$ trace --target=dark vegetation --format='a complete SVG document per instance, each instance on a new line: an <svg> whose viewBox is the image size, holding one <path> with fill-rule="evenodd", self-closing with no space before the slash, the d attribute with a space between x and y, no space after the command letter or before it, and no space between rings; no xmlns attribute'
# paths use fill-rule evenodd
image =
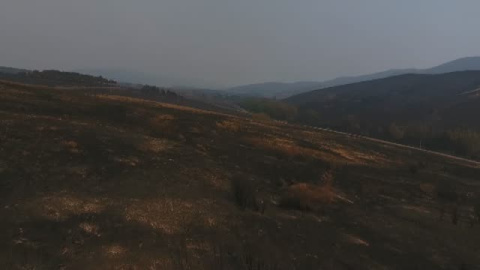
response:
<svg viewBox="0 0 480 270"><path fill-rule="evenodd" d="M28 72L28 70L15 68L0 66L0 73L7 74L17 74L19 73Z"/></svg>
<svg viewBox="0 0 480 270"><path fill-rule="evenodd" d="M0 82L0 244L0 265L6 269L457 269L461 266L470 269L480 264L477 250L480 239L479 200L479 165L357 138L268 121L252 122L248 118L182 106L161 97L151 98L137 92L88 91L83 88L65 90Z"/></svg>
<svg viewBox="0 0 480 270"><path fill-rule="evenodd" d="M298 122L307 124L314 125L318 124L321 119L316 111L312 109L298 109L297 107L280 100L275 100L263 98L255 98L251 97L245 98L238 98L238 96L236 101L241 107L250 112L254 114L253 117L258 119L259 117L264 119L273 119L283 121Z"/></svg>
<svg viewBox="0 0 480 270"><path fill-rule="evenodd" d="M239 207L244 210L247 209L264 212L264 206L258 199L256 195L257 191L251 182L246 179L236 177L232 182L232 190L236 202Z"/></svg>
<svg viewBox="0 0 480 270"><path fill-rule="evenodd" d="M109 80L102 77L98 77L71 72L64 72L55 70L33 71L29 71L6 68L0 70L0 80L5 80L18 82L28 84L33 84L51 86L85 86L90 87L111 86L117 85L115 81Z"/></svg>
<svg viewBox="0 0 480 270"><path fill-rule="evenodd" d="M254 113L261 113L267 115L273 119L282 120L294 120L297 114L297 110L295 107L283 102L269 99L255 98L248 98L242 101L241 101L240 105L247 110Z"/></svg>
<svg viewBox="0 0 480 270"><path fill-rule="evenodd" d="M156 86L144 85L140 90L141 94L145 96L156 97L160 96L164 96L168 98L177 98L178 96L177 94L167 89L158 87Z"/></svg>
<svg viewBox="0 0 480 270"><path fill-rule="evenodd" d="M298 116L295 121L314 125L318 125L352 133L390 140L419 147L446 152L474 159L480 159L480 122L477 117L480 113L480 71L467 71L437 75L406 75L324 89L287 98L286 102L298 108Z"/></svg>

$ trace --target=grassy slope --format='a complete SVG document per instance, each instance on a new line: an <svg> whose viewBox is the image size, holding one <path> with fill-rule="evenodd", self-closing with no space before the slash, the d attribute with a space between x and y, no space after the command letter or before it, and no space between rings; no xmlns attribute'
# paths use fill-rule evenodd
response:
<svg viewBox="0 0 480 270"><path fill-rule="evenodd" d="M433 191L439 182L446 181L462 194L480 191L480 169L473 165L348 137L271 123L254 123L246 119L188 108L116 96L87 96L80 93L0 83L0 221L0 264L7 269L109 269L258 269L317 269L456 269L462 264L479 265L480 224L471 228L468 221L471 204L466 198L461 204L459 225L452 225L448 217L439 222L439 204ZM315 183L329 166L334 168L336 194L344 199L319 207L316 211L304 212L279 208L276 204L288 183L297 182ZM257 196L267 203L265 214L237 208L232 195L231 179L251 182L257 189ZM424 161L427 166L413 175L408 168Z"/></svg>

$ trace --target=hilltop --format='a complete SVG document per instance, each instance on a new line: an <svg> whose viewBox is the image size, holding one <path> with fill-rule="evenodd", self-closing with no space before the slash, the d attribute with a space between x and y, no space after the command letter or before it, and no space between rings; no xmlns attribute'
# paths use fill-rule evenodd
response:
<svg viewBox="0 0 480 270"><path fill-rule="evenodd" d="M41 71L35 70L27 70L4 67L0 67L0 80L5 80L23 83L50 86L80 86L95 87L116 86L116 81L106 79L100 76L98 77L72 72L67 72L55 70L45 70Z"/></svg>
<svg viewBox="0 0 480 270"><path fill-rule="evenodd" d="M265 120L255 122L250 118L121 95L111 92L93 93L80 88L75 91L4 82L0 82L0 224L0 264L7 269L106 269L441 269L453 269L480 265L478 250L480 224L478 224L480 187L479 182L480 168L478 164L343 135Z"/></svg>

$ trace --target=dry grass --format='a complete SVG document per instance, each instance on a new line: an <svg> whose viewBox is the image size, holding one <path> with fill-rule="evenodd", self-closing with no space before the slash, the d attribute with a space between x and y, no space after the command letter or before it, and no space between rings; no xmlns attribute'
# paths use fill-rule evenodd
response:
<svg viewBox="0 0 480 270"><path fill-rule="evenodd" d="M145 137L144 140L137 144L137 149L147 153L153 153L158 154L162 152L166 151L172 148L174 144L173 142L168 140L149 137Z"/></svg>
<svg viewBox="0 0 480 270"><path fill-rule="evenodd" d="M235 117L180 106L111 95L93 97L80 92L0 83L0 226L0 264L4 269L308 269L456 269L460 264L480 265L477 249L480 240L479 225L471 226L465 217L474 211L480 188L478 182L479 168L469 164L359 139L272 122L252 122L250 118ZM445 222L439 222L439 194L436 187L445 182L451 185L443 190L456 190L458 207L454 227L450 221L453 208L447 203ZM264 201L270 206L264 213L239 210L230 181L238 176L250 185L238 196L242 205ZM408 169L408 164L416 164L428 160L428 167L413 175ZM287 201L288 208L311 209L308 213L276 207L280 197ZM324 173L330 167L336 168L334 185ZM116 108L118 115L110 115L106 108ZM477 194L474 199L463 199L467 193Z"/></svg>
<svg viewBox="0 0 480 270"><path fill-rule="evenodd" d="M285 193L282 197L280 201L280 206L285 208L289 208L301 210L317 210L336 201L337 196L333 187L329 184L320 186L312 184L304 183L299 183L288 187Z"/></svg>
<svg viewBox="0 0 480 270"><path fill-rule="evenodd" d="M58 193L60 194L52 194L25 203L25 207L28 212L53 220L65 220L75 215L88 214L99 214L105 210L109 203L106 199L92 198L93 197L82 198L69 194Z"/></svg>
<svg viewBox="0 0 480 270"><path fill-rule="evenodd" d="M317 153L315 150L304 147L298 146L294 141L287 139L275 137L269 137L265 136L260 138L258 137L250 138L246 139L247 142L258 147L261 147L272 151L276 151L289 156L296 157L294 156L305 157L315 157Z"/></svg>
<svg viewBox="0 0 480 270"><path fill-rule="evenodd" d="M253 113L251 116L253 120L261 122L270 122L271 120L270 116L266 115L268 114L262 113Z"/></svg>
<svg viewBox="0 0 480 270"><path fill-rule="evenodd" d="M241 129L241 125L237 122L235 122L231 120L224 120L226 121L217 122L216 124L217 128L228 131L233 132L239 132Z"/></svg>

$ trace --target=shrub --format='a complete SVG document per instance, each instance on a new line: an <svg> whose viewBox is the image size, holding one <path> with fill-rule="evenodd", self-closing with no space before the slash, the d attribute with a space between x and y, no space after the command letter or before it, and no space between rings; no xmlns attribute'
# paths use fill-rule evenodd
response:
<svg viewBox="0 0 480 270"><path fill-rule="evenodd" d="M252 119L254 120L263 122L264 121L269 121L271 120L270 116L264 113L256 113L252 114Z"/></svg>
<svg viewBox="0 0 480 270"><path fill-rule="evenodd" d="M400 140L403 139L404 135L405 135L405 131L399 126L394 123L393 123L389 126L388 130L391 137L396 140Z"/></svg>
<svg viewBox="0 0 480 270"><path fill-rule="evenodd" d="M179 128L174 123L175 118L174 116L166 114L162 115L157 115L150 118L147 121L148 128L151 130L151 134L153 137L166 138L174 139L174 138L178 137L179 134L177 129Z"/></svg>
<svg viewBox="0 0 480 270"><path fill-rule="evenodd" d="M480 222L480 198L479 196L476 200L474 207L475 214L478 221Z"/></svg>
<svg viewBox="0 0 480 270"><path fill-rule="evenodd" d="M290 186L280 200L279 206L285 208L295 209L305 211L315 210L319 207L334 202L336 195L330 180L326 182L322 183L322 185L315 185L304 183L300 183Z"/></svg>
<svg viewBox="0 0 480 270"><path fill-rule="evenodd" d="M459 206L455 205L452 210L451 220L453 225L457 225L458 223L458 217L459 219L458 211L458 207Z"/></svg>
<svg viewBox="0 0 480 270"><path fill-rule="evenodd" d="M218 122L216 124L217 128L233 132L239 132L241 128L240 129L240 125L236 122L228 120L224 120L226 121Z"/></svg>
<svg viewBox="0 0 480 270"><path fill-rule="evenodd" d="M235 201L238 206L243 210L247 209L251 209L255 211L259 211L261 207L256 197L256 190L252 184L248 180L236 178L232 182L232 189Z"/></svg>
<svg viewBox="0 0 480 270"><path fill-rule="evenodd" d="M412 175L414 175L418 173L419 169L419 168L416 164L412 164L409 166L409 170Z"/></svg>
<svg viewBox="0 0 480 270"><path fill-rule="evenodd" d="M333 183L334 177L333 172L330 168L331 164L327 164L327 169L322 175L320 179L322 184L324 188L333 189Z"/></svg>
<svg viewBox="0 0 480 270"><path fill-rule="evenodd" d="M442 182L437 185L437 195L439 199L440 200L446 202L456 202L458 199L458 195L455 189L450 183L446 182Z"/></svg>
<svg viewBox="0 0 480 270"><path fill-rule="evenodd" d="M433 196L435 193L436 187L433 185L429 183L423 183L419 185L419 190L424 194L429 196Z"/></svg>
<svg viewBox="0 0 480 270"><path fill-rule="evenodd" d="M282 196L279 202L279 206L283 208L290 209L292 209L304 211L309 211L313 210L311 205L305 200L304 200L299 196L297 196L294 194L287 193L286 195Z"/></svg>
<svg viewBox="0 0 480 270"><path fill-rule="evenodd" d="M409 165L409 171L414 175L418 173L418 172L427 168L427 163L423 162L424 161L420 161L416 163L414 163Z"/></svg>

